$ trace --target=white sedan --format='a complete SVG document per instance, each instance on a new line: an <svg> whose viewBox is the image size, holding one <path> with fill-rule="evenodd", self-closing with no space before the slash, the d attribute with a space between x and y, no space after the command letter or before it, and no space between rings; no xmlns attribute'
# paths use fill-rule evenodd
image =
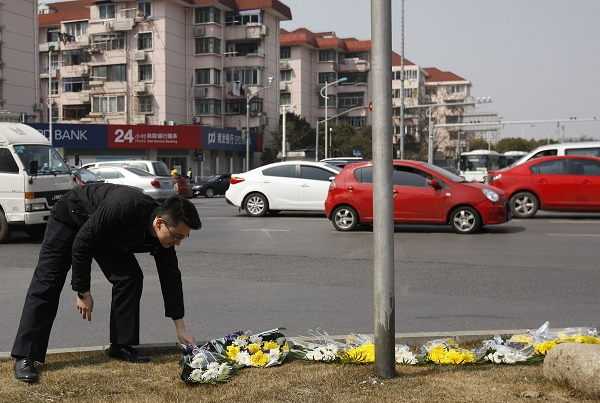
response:
<svg viewBox="0 0 600 403"><path fill-rule="evenodd" d="M227 203L245 210L248 215L254 217L264 216L267 212L275 214L282 210L303 211L325 211L324 203L326 199L331 178L335 177L341 170L341 168L327 163L308 161L284 161L263 166L244 173L232 174L229 187L225 194Z"/></svg>
<svg viewBox="0 0 600 403"><path fill-rule="evenodd" d="M136 187L159 202L161 202L178 192L174 185L173 177L169 176L158 176L136 168L121 166L109 166L104 165L97 167L92 167L86 168L91 172L99 176L105 180L105 183L109 183L125 185Z"/></svg>

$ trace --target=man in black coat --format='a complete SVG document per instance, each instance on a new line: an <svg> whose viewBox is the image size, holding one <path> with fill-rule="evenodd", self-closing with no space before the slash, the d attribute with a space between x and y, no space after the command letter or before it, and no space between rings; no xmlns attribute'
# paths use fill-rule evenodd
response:
<svg viewBox="0 0 600 403"><path fill-rule="evenodd" d="M183 320L184 308L181 275L174 246L189 236L190 232L201 228L201 222L196 208L190 201L178 195L172 196L161 205L137 189L121 185L93 184L74 188L60 199L51 210L37 265L27 294L19 327L11 354L16 359L14 370L16 380L33 383L40 380L34 362L44 362L52 325L57 313L60 295L68 272L72 267L72 289L77 292L76 306L83 319L90 321L94 303L90 289L92 258L96 261L105 276L112 285L112 298L110 318L110 347L105 351L108 356L136 363L148 362L150 358L142 356L131 346L139 344L140 302L143 284L143 273L133 253L148 252L154 256L164 301L165 316L173 318L179 341L184 344L196 344L193 336L187 331Z"/></svg>

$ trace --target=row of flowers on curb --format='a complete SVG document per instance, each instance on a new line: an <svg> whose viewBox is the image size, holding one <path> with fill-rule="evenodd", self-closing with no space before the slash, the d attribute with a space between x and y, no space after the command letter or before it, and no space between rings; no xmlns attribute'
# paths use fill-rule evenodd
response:
<svg viewBox="0 0 600 403"><path fill-rule="evenodd" d="M371 363L375 361L375 348L373 339L369 336L361 334L350 334L345 343L333 340L323 329L309 330L308 335L289 339L289 345L280 328L271 330L254 335L250 331L233 333L211 341L200 347L183 346L185 350L180 363L183 367L181 379L190 383L214 383L226 381L237 371L244 367L266 367L281 364L289 354L296 359L311 361L339 363ZM531 363L541 361L556 344L568 342L594 344L600 344L600 338L595 327L585 328L568 328L557 331L551 331L547 322L536 331L513 335L508 341L497 335L491 340L485 340L480 347L472 349L460 348L453 339L428 341L416 352L407 345L395 345L395 363L406 365L455 364L479 364L484 363L505 364Z"/></svg>

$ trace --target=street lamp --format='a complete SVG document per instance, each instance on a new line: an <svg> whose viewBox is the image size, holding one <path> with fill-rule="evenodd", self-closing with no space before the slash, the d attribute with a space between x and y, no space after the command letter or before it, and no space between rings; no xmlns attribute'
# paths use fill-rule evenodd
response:
<svg viewBox="0 0 600 403"><path fill-rule="evenodd" d="M49 45L48 50L49 48L48 69L48 103L49 125L49 136L50 144L53 145L52 124L52 102L51 69L51 58L52 52L56 47L53 45Z"/></svg>
<svg viewBox="0 0 600 403"><path fill-rule="evenodd" d="M254 97L261 91L265 89L270 88L274 79L273 77L268 77L268 86L264 87L258 87L254 94L247 93L246 112L246 167L245 172L249 171L249 156L250 130L249 126L250 124L250 100Z"/></svg>
<svg viewBox="0 0 600 403"><path fill-rule="evenodd" d="M326 81L324 87L320 90L320 94L325 100L325 136L324 140L325 144L325 150L324 155L326 159L328 156L328 125L327 121L328 105L328 97L327 90L328 86L343 82L348 80L347 76L330 83ZM317 156L318 154L318 150L316 150ZM317 131L317 138L318 136L318 129ZM325 91L325 94L322 92Z"/></svg>
<svg viewBox="0 0 600 403"><path fill-rule="evenodd" d="M296 104L292 104L294 105L288 106L286 108L285 104L282 108L283 110L282 131L282 161L286 161L286 118L287 112L291 109L295 108Z"/></svg>

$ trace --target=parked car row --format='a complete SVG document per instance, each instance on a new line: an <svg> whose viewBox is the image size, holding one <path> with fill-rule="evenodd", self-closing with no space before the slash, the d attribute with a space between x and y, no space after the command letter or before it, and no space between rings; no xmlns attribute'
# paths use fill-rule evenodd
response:
<svg viewBox="0 0 600 403"><path fill-rule="evenodd" d="M580 211L600 211L600 158L575 155L538 157L522 164L489 173L487 184L468 182L445 167L439 167L423 162L394 159L392 193L395 224L427 224L450 225L457 234L469 234L477 232L482 226L505 223L513 217L530 218L539 210ZM283 210L298 211L323 211L338 231L350 231L361 225L373 224L373 162L368 160L348 162L343 168L325 162L289 161L274 163L240 174L231 174L230 187L225 193L227 203L234 205L253 217L276 214Z"/></svg>

